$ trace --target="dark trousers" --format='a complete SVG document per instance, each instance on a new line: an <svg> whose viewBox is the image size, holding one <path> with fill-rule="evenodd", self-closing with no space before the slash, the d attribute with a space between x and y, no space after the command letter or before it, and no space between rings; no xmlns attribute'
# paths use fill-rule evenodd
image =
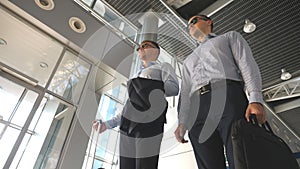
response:
<svg viewBox="0 0 300 169"><path fill-rule="evenodd" d="M157 169L160 149L163 133L164 123L159 123L147 123L139 124L129 133L126 131L121 131L120 140L120 169Z"/></svg>
<svg viewBox="0 0 300 169"><path fill-rule="evenodd" d="M230 169L234 169L233 149L231 139L231 127L232 123L236 120L244 117L245 113L248 103L248 101L244 92L242 84L238 82L234 83L231 82L226 85L214 87L212 86L211 91L202 95L198 93L199 109L196 120L193 125L189 132L189 136L193 148L197 163L199 169L226 169L225 160L227 158L230 168ZM216 122L216 125L205 125L206 122L212 121L212 124ZM219 120L213 119L218 115L216 114L220 114ZM224 155L224 146L225 148L226 157ZM209 113L215 114L211 117ZM204 139L199 137L206 137ZM207 132L203 133L200 132Z"/></svg>

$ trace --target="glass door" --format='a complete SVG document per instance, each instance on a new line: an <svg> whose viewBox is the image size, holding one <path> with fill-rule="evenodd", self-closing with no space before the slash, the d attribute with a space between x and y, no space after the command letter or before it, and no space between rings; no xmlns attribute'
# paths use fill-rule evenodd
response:
<svg viewBox="0 0 300 169"><path fill-rule="evenodd" d="M1 152L0 161L0 167L7 168L6 162L10 163L9 156L13 156L17 148L16 144L27 134L33 134L33 131L30 130L22 131L27 120L32 111L34 104L37 99L39 94L37 92L30 90L25 87L15 83L1 76L0 77L0 108L1 106L0 113L0 148Z"/></svg>
<svg viewBox="0 0 300 169"><path fill-rule="evenodd" d="M66 138L76 110L73 105L50 94L45 93L41 87L28 84L23 81L12 76L0 70L0 148L1 152L0 159L0 168L11 169L44 168L48 169L57 167Z"/></svg>

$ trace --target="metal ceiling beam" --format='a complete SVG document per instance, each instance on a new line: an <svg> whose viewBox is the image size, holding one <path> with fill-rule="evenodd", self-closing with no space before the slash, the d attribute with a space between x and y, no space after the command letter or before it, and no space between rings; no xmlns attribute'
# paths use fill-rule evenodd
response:
<svg viewBox="0 0 300 169"><path fill-rule="evenodd" d="M208 16L210 16L217 12L235 0L219 0L217 1L204 10L199 13L200 14L204 14Z"/></svg>
<svg viewBox="0 0 300 169"><path fill-rule="evenodd" d="M292 98L300 96L300 87L299 89L300 83L300 77L298 77L281 83L277 85L267 88L263 90L263 95L266 102L276 101L279 100Z"/></svg>

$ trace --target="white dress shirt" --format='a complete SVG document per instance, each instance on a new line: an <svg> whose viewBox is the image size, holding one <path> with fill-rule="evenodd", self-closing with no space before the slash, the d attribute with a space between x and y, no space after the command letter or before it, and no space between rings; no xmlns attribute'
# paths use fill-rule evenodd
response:
<svg viewBox="0 0 300 169"><path fill-rule="evenodd" d="M190 105L190 96L201 87L211 82L212 83L219 80L226 79L240 81L244 81L246 89L248 93L250 103L255 102L263 103L261 78L259 69L253 57L250 47L244 38L237 32L232 31L219 36L212 33L207 36L205 41L198 46L185 60L183 66L183 73L180 97L181 97L181 101L179 113L179 124L185 124L188 116Z"/></svg>

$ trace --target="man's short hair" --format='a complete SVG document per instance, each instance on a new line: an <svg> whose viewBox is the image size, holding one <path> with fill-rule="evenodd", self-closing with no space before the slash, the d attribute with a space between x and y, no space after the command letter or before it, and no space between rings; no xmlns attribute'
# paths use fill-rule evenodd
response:
<svg viewBox="0 0 300 169"><path fill-rule="evenodd" d="M160 49L159 44L158 43L151 40L145 40L140 44L146 43L144 42L148 42L152 44L157 48Z"/></svg>

